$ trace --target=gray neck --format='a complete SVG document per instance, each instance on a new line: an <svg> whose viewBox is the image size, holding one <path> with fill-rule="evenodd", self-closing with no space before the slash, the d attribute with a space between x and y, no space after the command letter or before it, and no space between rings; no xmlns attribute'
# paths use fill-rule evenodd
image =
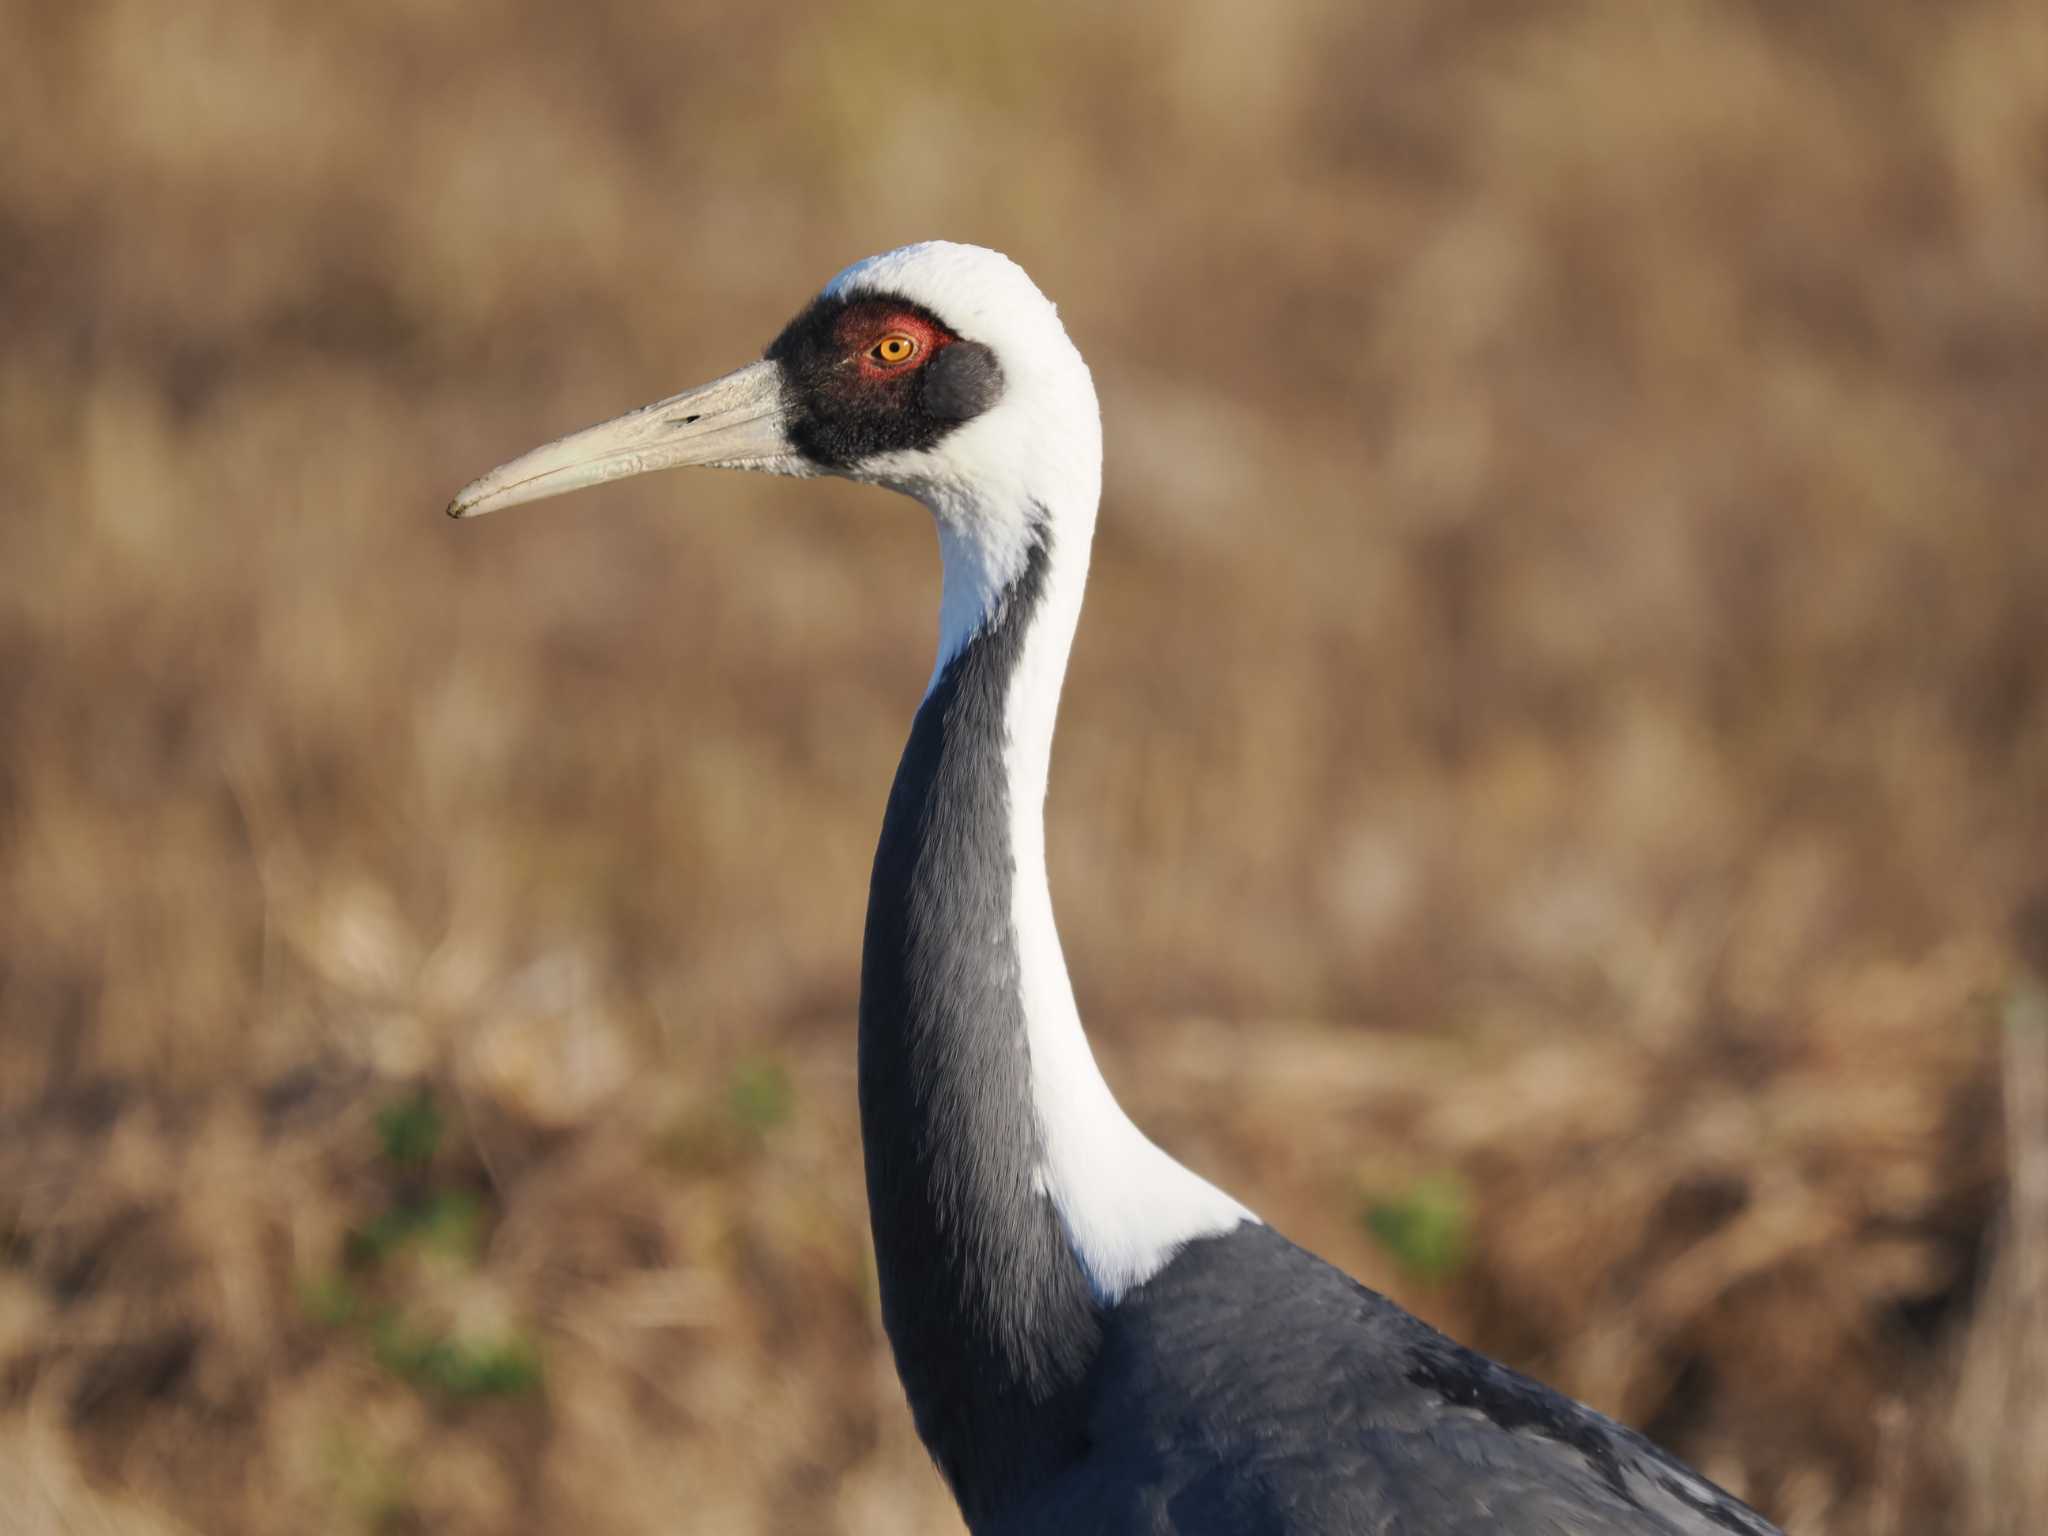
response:
<svg viewBox="0 0 2048 1536"><path fill-rule="evenodd" d="M1053 1473L1082 1449L1081 1391L1100 1336L1096 1303L1039 1174L1045 1156L1032 1098L1030 1051L1012 912L1016 872L1011 791L1005 757L1007 707L1034 622L1040 619L1051 555L1042 532L1017 576L1000 594L980 627L946 660L919 710L892 789L874 866L864 949L859 1038L859 1088L869 1198L885 1323L918 1428L972 1522Z"/></svg>

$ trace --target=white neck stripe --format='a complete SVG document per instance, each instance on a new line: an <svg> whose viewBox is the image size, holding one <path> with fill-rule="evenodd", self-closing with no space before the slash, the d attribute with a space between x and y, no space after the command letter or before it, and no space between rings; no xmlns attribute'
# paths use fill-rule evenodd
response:
<svg viewBox="0 0 2048 1536"><path fill-rule="evenodd" d="M1258 1219L1244 1206L1167 1155L1129 1119L1102 1076L1082 1027L1054 918L1045 858L1044 809L1055 715L1087 576L1090 520L1063 512L1054 522L1044 586L1006 696L1004 764L1008 792L1013 873L1011 917L1017 948L1034 1109L1043 1155L1034 1177L1061 1217L1069 1243L1098 1299L1109 1304L1156 1272L1187 1242ZM942 518L940 526L946 569L938 672L989 618L1013 575L1002 557L966 548Z"/></svg>

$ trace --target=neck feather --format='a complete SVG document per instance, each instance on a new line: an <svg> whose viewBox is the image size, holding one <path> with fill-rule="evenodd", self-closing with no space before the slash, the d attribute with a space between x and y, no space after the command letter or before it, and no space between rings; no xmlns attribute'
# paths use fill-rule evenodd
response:
<svg viewBox="0 0 2048 1536"><path fill-rule="evenodd" d="M1098 1067L1081 1023L1054 916L1046 855L1044 810L1058 701L1079 617L1089 553L1086 524L1072 548L1054 535L1045 560L1043 588L1027 628L1005 702L1003 762L1011 860L1009 909L1030 1067L1031 1102L1038 1135L1037 1186L1052 1203L1095 1297L1110 1305L1156 1271L1188 1241L1252 1219L1244 1207L1181 1165L1144 1136L1119 1105Z"/></svg>
<svg viewBox="0 0 2048 1536"><path fill-rule="evenodd" d="M1166 1156L1130 1123L1105 1084L1082 1030L1054 924L1046 870L1043 810L1056 706L1086 578L1088 518L1070 518L1071 540L1037 507L1014 546L992 544L941 518L946 583L940 657L892 789L871 886L861 1002L860 1089L871 1210L885 1320L920 1431L973 1519L974 1502L1007 1498L1075 1454L1083 1433L1080 1396L1098 1342L1100 1313L1192 1239L1247 1220L1244 1209Z"/></svg>

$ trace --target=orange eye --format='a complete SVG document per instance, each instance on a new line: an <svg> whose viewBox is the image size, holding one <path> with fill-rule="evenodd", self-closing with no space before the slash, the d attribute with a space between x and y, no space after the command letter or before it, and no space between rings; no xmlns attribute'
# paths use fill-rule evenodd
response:
<svg viewBox="0 0 2048 1536"><path fill-rule="evenodd" d="M869 351L869 355L881 363L895 365L906 362L916 355L919 343L912 337L902 333L892 333L879 340Z"/></svg>

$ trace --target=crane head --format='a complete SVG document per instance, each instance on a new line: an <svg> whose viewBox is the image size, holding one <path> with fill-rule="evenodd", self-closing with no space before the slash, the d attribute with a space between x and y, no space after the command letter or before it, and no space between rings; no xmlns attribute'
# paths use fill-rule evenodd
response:
<svg viewBox="0 0 2048 1536"><path fill-rule="evenodd" d="M1100 478L1100 427L1092 381L1052 306L1017 265L993 250L928 241L867 259L843 271L780 332L761 359L727 375L538 448L476 479L447 508L458 519L657 469L695 465L803 476L830 474L891 487L925 502L941 520L977 538L1012 546L1055 506L1083 507L1091 521Z"/></svg>

